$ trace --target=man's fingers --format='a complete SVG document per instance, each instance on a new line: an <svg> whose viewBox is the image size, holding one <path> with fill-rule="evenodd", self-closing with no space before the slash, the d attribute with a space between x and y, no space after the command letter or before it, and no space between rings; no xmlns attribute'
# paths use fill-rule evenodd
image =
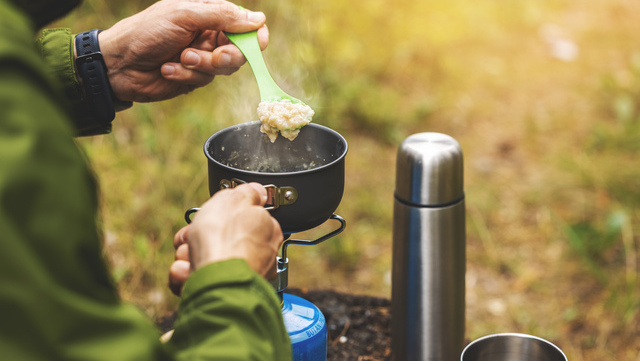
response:
<svg viewBox="0 0 640 361"><path fill-rule="evenodd" d="M175 234L173 244L175 249L177 249L180 245L185 244L187 244L188 236L188 231L189 227L188 225L183 227Z"/></svg>
<svg viewBox="0 0 640 361"><path fill-rule="evenodd" d="M192 48L185 49L182 53L180 59L181 63L185 68L205 73L216 75L227 75L228 69L235 71L247 61L238 48L233 45L229 44L217 47L213 52Z"/></svg>
<svg viewBox="0 0 640 361"><path fill-rule="evenodd" d="M259 44L261 50L265 50L268 44L269 40L269 31L266 24L257 30L257 35ZM217 42L218 45L222 45L231 44L231 42L228 38L223 32L219 32Z"/></svg>
<svg viewBox="0 0 640 361"><path fill-rule="evenodd" d="M257 34L259 43L261 50L265 50L268 44L269 38L269 34L268 27L265 25L258 29Z"/></svg>
<svg viewBox="0 0 640 361"><path fill-rule="evenodd" d="M231 75L240 68L246 61L241 52L234 45L226 45L216 49L214 52L203 51L192 48L186 49L181 56L181 63L166 63L162 65L161 72L164 78L195 87L201 87L207 85L214 79L216 75Z"/></svg>
<svg viewBox="0 0 640 361"><path fill-rule="evenodd" d="M175 254L175 259L178 260L189 261L189 245L185 243L177 247Z"/></svg>
<svg viewBox="0 0 640 361"><path fill-rule="evenodd" d="M190 263L186 261L181 260L177 260L171 265L169 273L169 287L174 294L179 296L181 294L182 288L184 284L188 278L190 274Z"/></svg>
<svg viewBox="0 0 640 361"><path fill-rule="evenodd" d="M240 67L246 63L246 59L242 52L234 45L227 38L222 32L218 32L218 39L214 40L211 34L216 32L207 31L208 35L201 35L202 39L193 42L190 47L186 49L181 53L180 62L184 68L193 70L204 73L215 75L229 75L235 72ZM263 26L258 31L258 38L261 50L264 50L268 46L269 35L267 27Z"/></svg>
<svg viewBox="0 0 640 361"><path fill-rule="evenodd" d="M277 276L277 263L274 257L274 261L271 265L268 270L266 270L264 275L262 276L268 281L273 281Z"/></svg>
<svg viewBox="0 0 640 361"><path fill-rule="evenodd" d="M271 240L276 250L276 254L284 240L284 237L282 232L281 227L277 220L275 218L271 218L272 224L272 235Z"/></svg>
<svg viewBox="0 0 640 361"><path fill-rule="evenodd" d="M236 205L241 205L262 206L266 203L267 197L266 189L260 183L249 183L245 184L242 184L232 189L228 189L216 193L207 203L211 202L212 200L216 199L222 202L230 202Z"/></svg>
<svg viewBox="0 0 640 361"><path fill-rule="evenodd" d="M215 74L209 74L186 68L181 64L177 63L164 63L161 68L161 73L164 78L190 87L189 91L206 85L213 81Z"/></svg>
<svg viewBox="0 0 640 361"><path fill-rule="evenodd" d="M267 200L267 192L263 185L254 182L245 184L235 188L238 190L243 192L250 200L254 205L264 206Z"/></svg>
<svg viewBox="0 0 640 361"><path fill-rule="evenodd" d="M221 36L222 32L213 30L204 30L194 39L190 45L190 47L201 50L212 51L219 45L218 40Z"/></svg>

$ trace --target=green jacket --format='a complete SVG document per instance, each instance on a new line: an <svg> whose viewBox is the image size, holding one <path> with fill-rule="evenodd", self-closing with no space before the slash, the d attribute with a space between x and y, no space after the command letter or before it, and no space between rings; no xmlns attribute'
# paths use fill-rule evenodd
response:
<svg viewBox="0 0 640 361"><path fill-rule="evenodd" d="M71 59L64 59L69 44L46 36L39 44L40 53L33 40L38 26L47 22L21 7L48 1L0 0L0 359L13 361L32 360L291 360L291 346L283 324L279 301L273 289L242 260L232 260L206 266L192 274L185 286L173 337L167 345L159 342L159 332L150 320L133 305L122 304L101 255L101 233L97 225L98 206L96 181L73 138L76 131L65 91L74 80L55 77L40 55L54 64L70 66Z"/></svg>

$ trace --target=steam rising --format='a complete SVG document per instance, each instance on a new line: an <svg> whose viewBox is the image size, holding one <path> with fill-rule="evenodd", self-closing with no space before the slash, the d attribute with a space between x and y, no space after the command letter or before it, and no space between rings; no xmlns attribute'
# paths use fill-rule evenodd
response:
<svg viewBox="0 0 640 361"><path fill-rule="evenodd" d="M218 162L236 168L250 171L276 173L283 172L297 172L322 166L340 157L344 150L336 150L336 140L318 139L327 136L305 126L295 140L291 141L279 136L274 143L270 142L267 136L259 131L260 125L256 111L260 96L255 77L249 66L244 66L230 77L218 77L212 86L217 92L211 96L223 101L217 101L211 108L212 129L219 130L235 123L234 130L223 135L207 146L207 154ZM288 29L286 39L275 35L270 39L269 45L263 53L265 62L277 83L285 92L292 94L310 104L317 110L319 105L320 85L315 73L311 71L316 60L316 50L312 44L312 37L308 28L300 25L300 19L305 17L296 15L297 7L285 4L264 4L268 9L271 5L275 11L269 11L269 24L278 24L278 29Z"/></svg>

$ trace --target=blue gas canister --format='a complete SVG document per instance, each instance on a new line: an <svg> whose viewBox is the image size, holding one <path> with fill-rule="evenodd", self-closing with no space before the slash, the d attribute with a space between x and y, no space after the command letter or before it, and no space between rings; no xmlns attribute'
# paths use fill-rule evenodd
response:
<svg viewBox="0 0 640 361"><path fill-rule="evenodd" d="M291 339L294 361L326 361L327 357L327 330L325 318L321 311L312 303L304 299L294 295L283 293L283 301L282 312L285 326Z"/></svg>

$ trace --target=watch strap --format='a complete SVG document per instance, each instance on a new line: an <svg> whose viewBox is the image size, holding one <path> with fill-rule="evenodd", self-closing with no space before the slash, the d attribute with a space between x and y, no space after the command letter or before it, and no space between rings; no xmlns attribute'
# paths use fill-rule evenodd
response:
<svg viewBox="0 0 640 361"><path fill-rule="evenodd" d="M76 56L75 63L80 77L82 81L82 85L87 112L97 122L101 124L109 124L115 117L115 111L125 109L131 106L133 102L124 102L120 101L114 96L108 76L108 70L105 64L103 56L101 52L98 39L99 29L89 31L78 34L75 39Z"/></svg>

